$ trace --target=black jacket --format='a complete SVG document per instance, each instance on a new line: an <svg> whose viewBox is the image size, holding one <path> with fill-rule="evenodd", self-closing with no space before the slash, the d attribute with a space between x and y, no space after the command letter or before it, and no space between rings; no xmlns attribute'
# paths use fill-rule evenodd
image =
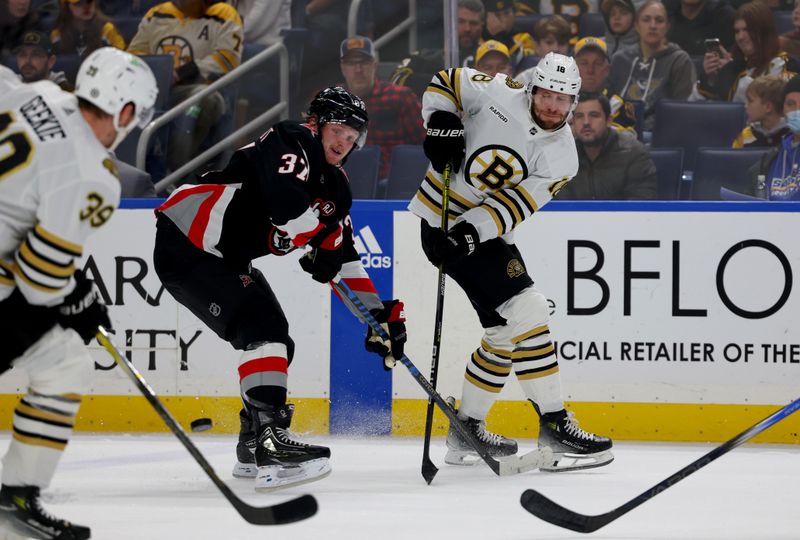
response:
<svg viewBox="0 0 800 540"><path fill-rule="evenodd" d="M669 41L677 44L691 56L703 56L706 51L704 40L717 38L729 52L734 43L733 22L735 11L727 2L718 0L706 0L702 10L695 19L686 19L681 12L681 4L679 0L666 1L670 25L668 36Z"/></svg>
<svg viewBox="0 0 800 540"><path fill-rule="evenodd" d="M576 141L579 160L578 174L555 196L556 200L645 200L657 198L657 178L655 166L644 146L632 136L619 134L610 128L600 153L594 161L590 160L585 151L584 146L580 141Z"/></svg>

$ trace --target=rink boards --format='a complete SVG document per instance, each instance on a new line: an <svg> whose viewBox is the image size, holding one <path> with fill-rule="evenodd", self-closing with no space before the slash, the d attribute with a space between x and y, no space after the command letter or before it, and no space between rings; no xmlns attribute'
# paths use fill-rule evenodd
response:
<svg viewBox="0 0 800 540"><path fill-rule="evenodd" d="M557 343L565 398L587 428L622 439L707 441L726 440L800 393L800 340L796 329L800 306L795 277L800 265L800 216L795 205L768 203L596 203L552 203L516 231L516 240L538 289L550 300L552 336ZM124 201L123 208L87 245L85 263L111 310L117 340L176 416L184 422L202 416L212 417L219 432L238 429L238 353L202 325L163 291L151 264L154 232L153 201ZM327 290L300 270L296 253L283 257L266 257L257 261L284 307L297 348L290 370L290 399L298 403L298 431L420 435L424 424L425 395L402 365L387 375L377 358L363 351L364 328ZM399 201L356 201L353 211L357 247L383 298L399 297L405 301L410 340L405 352L425 376L429 375L436 290L436 270L426 261L419 246L419 222ZM77 428L95 431L162 431L163 426L111 358L94 343L95 376ZM465 295L448 279L438 386L443 395L460 395L466 361L483 333ZM535 414L511 376L489 419L491 426L513 436L536 436ZM16 397L26 389L25 375L12 372L0 379L0 429L8 429ZM790 418L758 439L771 442L798 442L799 420ZM444 431L443 417L437 417L437 430Z"/></svg>

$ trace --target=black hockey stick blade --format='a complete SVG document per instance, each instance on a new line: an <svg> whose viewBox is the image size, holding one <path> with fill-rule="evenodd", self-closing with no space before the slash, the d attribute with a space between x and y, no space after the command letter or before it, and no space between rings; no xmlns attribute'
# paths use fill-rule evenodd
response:
<svg viewBox="0 0 800 540"><path fill-rule="evenodd" d="M450 421L451 424L459 433L473 448L494 473L500 476L508 476L518 474L539 468L544 465L553 463L553 455L551 450L547 447L534 450L522 456L509 456L499 461L484 450L474 436L457 417L456 412L432 386L405 354L398 360L406 367L412 376ZM370 327L383 339L388 340L389 336L379 323L348 285L342 280L337 279L333 283L334 288L345 305L349 306L360 314Z"/></svg>
<svg viewBox="0 0 800 540"><path fill-rule="evenodd" d="M100 326L96 335L97 340L104 347L133 382L162 419L223 495L246 521L255 525L274 525L291 523L309 518L317 512L318 506L314 496L304 495L276 505L264 507L251 506L239 498L216 473L211 465L197 448L180 425L160 401L154 391L129 359L125 357L111 340L107 330Z"/></svg>
<svg viewBox="0 0 800 540"><path fill-rule="evenodd" d="M521 496L520 503L527 511L545 521L564 528L583 533L591 533L617 519L733 449L800 409L800 399L797 399L723 444L718 446L709 452L672 475L614 510L598 515L585 515L568 509L556 503L535 490L527 489Z"/></svg>
<svg viewBox="0 0 800 540"><path fill-rule="evenodd" d="M444 270L444 262L438 266L437 287L437 297L435 315L430 382L432 387L436 388L438 375L439 357L441 350L441 339L442 335L446 277ZM429 398L426 409L426 417L423 444L423 454L421 468L422 476L429 486L439 470L430 458L430 447L432 431L434 400ZM444 167L442 182L442 194L441 229L446 235L449 225L448 217L449 201L449 189L452 164L448 163Z"/></svg>

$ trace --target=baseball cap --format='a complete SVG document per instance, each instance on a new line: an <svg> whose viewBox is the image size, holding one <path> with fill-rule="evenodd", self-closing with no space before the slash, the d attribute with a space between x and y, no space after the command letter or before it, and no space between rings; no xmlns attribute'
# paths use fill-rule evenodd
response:
<svg viewBox="0 0 800 540"><path fill-rule="evenodd" d="M632 13L635 13L635 9L634 5L631 1L625 0L602 0L600 9L602 13L608 16L613 6L619 5Z"/></svg>
<svg viewBox="0 0 800 540"><path fill-rule="evenodd" d="M510 53L508 47L504 44L496 40L487 40L477 48L475 56L475 64L479 63L486 54L490 52L496 52L501 54L510 60Z"/></svg>
<svg viewBox="0 0 800 540"><path fill-rule="evenodd" d="M340 59L342 59L350 53L359 53L375 59L374 43L369 38L361 36L353 36L342 41L340 47Z"/></svg>
<svg viewBox="0 0 800 540"><path fill-rule="evenodd" d="M483 0L484 7L486 12L498 12L503 11L514 8L514 2L511 0Z"/></svg>
<svg viewBox="0 0 800 540"><path fill-rule="evenodd" d="M603 39L590 36L589 37L585 37L577 41L574 47L574 52L573 56L576 57L584 50L588 50L592 49L599 50L608 59L607 45Z"/></svg>
<svg viewBox="0 0 800 540"><path fill-rule="evenodd" d="M46 53L51 54L52 52L52 46L49 37L46 33L35 30L29 30L24 32L16 44L13 51L15 54L22 46L31 46L43 49Z"/></svg>

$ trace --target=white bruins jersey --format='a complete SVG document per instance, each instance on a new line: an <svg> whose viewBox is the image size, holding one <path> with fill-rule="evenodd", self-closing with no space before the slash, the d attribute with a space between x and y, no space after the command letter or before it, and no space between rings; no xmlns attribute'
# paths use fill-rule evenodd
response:
<svg viewBox="0 0 800 540"><path fill-rule="evenodd" d="M464 124L466 149L465 159L457 173L451 174L448 215L451 220L467 220L476 228L482 242L498 237L513 243L512 230L548 202L578 171L577 151L571 130L566 123L553 130L544 130L535 123L530 112L531 97L522 84L501 74L493 78L471 68L456 68L442 71L435 75L423 96L423 115L426 125L433 111L443 110L460 115ZM424 219L433 227L441 227L442 191L442 177L429 166L426 176L408 207L411 212Z"/></svg>
<svg viewBox="0 0 800 540"><path fill-rule="evenodd" d="M75 260L81 257L85 240L94 231L106 223L120 203L120 185L115 166L108 151L98 140L80 112L76 97L48 81L26 84L20 83L13 72L4 68L0 72L0 202L0 300L6 299L17 287L31 305L59 305L74 287Z"/></svg>

